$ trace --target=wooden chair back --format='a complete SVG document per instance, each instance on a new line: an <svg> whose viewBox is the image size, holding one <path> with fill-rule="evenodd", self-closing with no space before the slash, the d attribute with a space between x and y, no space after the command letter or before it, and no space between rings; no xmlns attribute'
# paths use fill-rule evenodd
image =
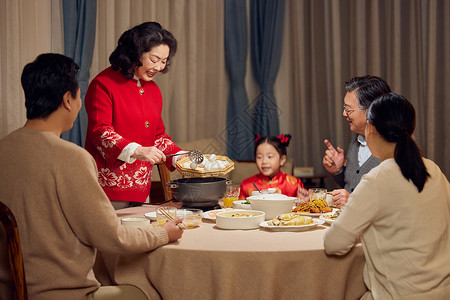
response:
<svg viewBox="0 0 450 300"><path fill-rule="evenodd" d="M12 286L11 286L13 297L17 300L28 299L26 281L23 262L23 259L20 241L18 228L16 220L13 214L10 210L4 203L0 202L0 219L5 229L10 269L12 277Z"/></svg>
<svg viewBox="0 0 450 300"><path fill-rule="evenodd" d="M171 188L167 186L167 183L171 181L170 176L170 172L166 165L163 163L159 163L158 165L157 163L158 171L160 176L161 184L163 189L164 195L164 201L167 201L172 200L173 196L172 193Z"/></svg>

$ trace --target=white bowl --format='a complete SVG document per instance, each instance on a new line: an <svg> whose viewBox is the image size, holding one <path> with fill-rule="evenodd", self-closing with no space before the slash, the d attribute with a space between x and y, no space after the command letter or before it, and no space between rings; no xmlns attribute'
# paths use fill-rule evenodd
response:
<svg viewBox="0 0 450 300"><path fill-rule="evenodd" d="M245 204L243 203L248 201L246 200L240 200L236 201L233 201L233 208L238 209L240 209L251 210L252 208L251 204Z"/></svg>
<svg viewBox="0 0 450 300"><path fill-rule="evenodd" d="M265 213L261 211L249 210L236 210L232 211L228 211L222 212L217 213L216 218L216 226L222 229L255 229L259 228L259 224L265 220Z"/></svg>
<svg viewBox="0 0 450 300"><path fill-rule="evenodd" d="M294 197L290 197L282 194L261 194L263 195L253 196L247 197L251 204L253 210L257 210L265 212L265 216L266 220L270 220L282 214L292 212L292 207L293 209L294 201L298 198Z"/></svg>
<svg viewBox="0 0 450 300"><path fill-rule="evenodd" d="M121 223L125 226L129 227L142 228L149 228L150 226L150 220L146 218L140 217L127 217L121 219Z"/></svg>

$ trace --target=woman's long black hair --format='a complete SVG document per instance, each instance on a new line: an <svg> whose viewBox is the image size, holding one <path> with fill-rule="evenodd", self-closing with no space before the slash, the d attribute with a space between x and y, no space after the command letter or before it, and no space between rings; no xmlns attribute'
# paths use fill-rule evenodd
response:
<svg viewBox="0 0 450 300"><path fill-rule="evenodd" d="M367 119L376 129L381 136L388 142L396 143L394 158L396 162L399 166L403 175L407 180L411 180L420 193L421 192L429 175L422 159L422 153L418 146L412 137L415 127L415 110L411 103L403 96L392 93L388 93L378 98L371 104L367 113Z"/></svg>
<svg viewBox="0 0 450 300"><path fill-rule="evenodd" d="M143 53L148 52L154 47L161 45L167 45L169 48L169 56L165 68L159 73L164 73L168 72L172 59L177 50L177 41L170 32L162 28L160 24L156 22L145 22L130 29L124 32L119 39L117 47L108 58L114 70L120 70L123 75L128 79L132 79L136 68L142 66L140 59Z"/></svg>

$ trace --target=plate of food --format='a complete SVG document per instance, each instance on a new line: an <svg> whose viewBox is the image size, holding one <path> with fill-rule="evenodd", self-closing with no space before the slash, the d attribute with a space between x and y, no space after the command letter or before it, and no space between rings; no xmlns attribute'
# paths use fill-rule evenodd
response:
<svg viewBox="0 0 450 300"><path fill-rule="evenodd" d="M223 209L219 209L207 211L206 210L203 214L203 218L209 220L215 221L217 213L225 211L233 211L236 209L232 208L225 208Z"/></svg>
<svg viewBox="0 0 450 300"><path fill-rule="evenodd" d="M323 220L327 223L330 224L334 222L337 219L341 212L341 210L335 209L332 210L334 211L329 213L325 213L321 215L320 215L319 219Z"/></svg>
<svg viewBox="0 0 450 300"><path fill-rule="evenodd" d="M315 217L319 217L323 214L321 213L305 212L295 212L295 214L303 216Z"/></svg>
<svg viewBox="0 0 450 300"><path fill-rule="evenodd" d="M304 216L299 215L295 213L286 213L288 214L283 214L269 221L266 221L259 224L260 227L273 231L303 231L315 228L316 227L325 223L325 220L315 219L310 217Z"/></svg>
<svg viewBox="0 0 450 300"><path fill-rule="evenodd" d="M293 207L293 212L299 215L306 216L315 217L319 217L321 214L326 213L332 212L333 210L332 208L328 206L327 202L324 200L314 200L312 201L299 203L294 209Z"/></svg>

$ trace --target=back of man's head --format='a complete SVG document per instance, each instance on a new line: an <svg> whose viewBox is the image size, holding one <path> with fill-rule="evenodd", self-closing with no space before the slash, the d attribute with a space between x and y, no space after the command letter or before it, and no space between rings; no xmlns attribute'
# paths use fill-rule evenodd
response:
<svg viewBox="0 0 450 300"><path fill-rule="evenodd" d="M350 81L345 82L345 88L348 93L354 91L360 108L364 110L367 109L374 100L383 95L392 91L386 81L381 78L376 76L367 75L365 76L352 78Z"/></svg>
<svg viewBox="0 0 450 300"><path fill-rule="evenodd" d="M77 94L79 86L77 77L79 68L77 64L70 58L60 54L47 53L39 55L35 60L24 67L21 78L21 82L25 95L25 104L27 111L27 119L45 119L56 110L63 100L63 95L69 91L74 98Z"/></svg>

